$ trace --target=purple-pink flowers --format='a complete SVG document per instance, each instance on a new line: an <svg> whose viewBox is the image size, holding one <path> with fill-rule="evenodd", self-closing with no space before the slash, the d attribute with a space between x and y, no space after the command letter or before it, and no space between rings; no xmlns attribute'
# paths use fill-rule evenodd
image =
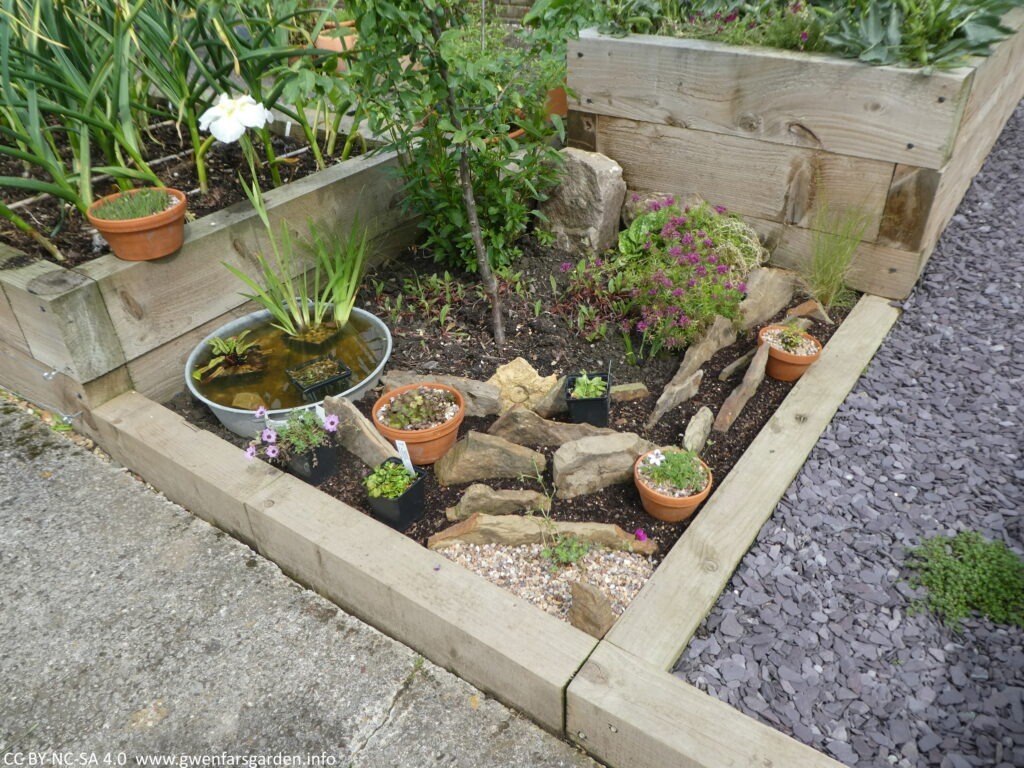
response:
<svg viewBox="0 0 1024 768"><path fill-rule="evenodd" d="M324 429L329 432L336 432L339 424L339 417L334 414L328 414L324 420Z"/></svg>
<svg viewBox="0 0 1024 768"><path fill-rule="evenodd" d="M267 457L272 459L277 457L280 452L280 448L276 445L268 445L265 450Z"/></svg>
<svg viewBox="0 0 1024 768"><path fill-rule="evenodd" d="M262 431L261 436L261 440L266 443L272 444L277 441L277 432L272 428L268 427Z"/></svg>
<svg viewBox="0 0 1024 768"><path fill-rule="evenodd" d="M634 533L635 537L638 541L645 541L649 538L642 528L637 528Z"/></svg>

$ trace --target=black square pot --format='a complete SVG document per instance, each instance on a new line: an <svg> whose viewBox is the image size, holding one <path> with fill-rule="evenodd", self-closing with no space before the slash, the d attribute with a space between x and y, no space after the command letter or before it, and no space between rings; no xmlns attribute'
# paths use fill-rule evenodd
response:
<svg viewBox="0 0 1024 768"><path fill-rule="evenodd" d="M288 459L287 466L290 473L310 484L316 486L321 485L338 471L338 456L337 447L331 439L329 443L303 453L292 456Z"/></svg>
<svg viewBox="0 0 1024 768"><path fill-rule="evenodd" d="M400 497L393 499L381 497L368 497L375 518L400 531L404 531L414 522L422 518L424 513L425 495L424 479L427 473L425 469L416 467L417 478ZM402 463L400 459L390 458L384 463Z"/></svg>
<svg viewBox="0 0 1024 768"><path fill-rule="evenodd" d="M307 402L319 402L326 397L339 394L345 390L352 373L350 368L332 355L324 355L286 369L286 373L292 385L298 389L303 400ZM298 381L297 376L302 369L327 359L334 361L339 367L339 373L333 376L309 385L303 385Z"/></svg>
<svg viewBox="0 0 1024 768"><path fill-rule="evenodd" d="M605 393L602 397L594 398L572 398L572 392L580 375L573 375L567 376L565 397L571 421L575 423L587 423L600 427L607 427L609 418L611 382L610 373L601 373L589 378L595 377L603 379L607 386Z"/></svg>

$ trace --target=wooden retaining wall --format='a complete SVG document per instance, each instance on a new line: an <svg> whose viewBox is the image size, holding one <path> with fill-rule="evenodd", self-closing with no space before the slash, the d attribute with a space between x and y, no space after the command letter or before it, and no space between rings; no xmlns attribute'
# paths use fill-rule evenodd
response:
<svg viewBox="0 0 1024 768"><path fill-rule="evenodd" d="M773 252L773 263L793 268L809 258L812 226L820 209L862 211L868 223L850 279L856 289L892 298L907 296L970 183L1024 92L1024 34L1018 33L999 44L991 57L973 59L966 67L924 75L918 70L871 66L831 56L644 35L615 39L587 30L568 49L569 87L576 93L569 122L571 144L603 153L620 163L630 189L697 194L742 215L758 230ZM1024 29L1024 9L1015 9L1004 21L1015 30Z"/></svg>
<svg viewBox="0 0 1024 768"><path fill-rule="evenodd" d="M0 349L4 363L0 368L0 384L28 398L70 414L96 405L132 388L158 400L181 391L184 359L199 340L224 323L253 309L238 292L246 287L223 267L223 261L256 276L255 252L270 253L265 231L250 203L244 201L187 224L184 247L172 256L150 262L126 262L109 254L71 269L40 259L33 259L0 244ZM355 215L379 235L378 261L413 243L417 222L399 213L400 180L394 176L394 154L354 158L265 194L272 223L287 221L294 230L303 230L308 218L331 230L347 231Z"/></svg>

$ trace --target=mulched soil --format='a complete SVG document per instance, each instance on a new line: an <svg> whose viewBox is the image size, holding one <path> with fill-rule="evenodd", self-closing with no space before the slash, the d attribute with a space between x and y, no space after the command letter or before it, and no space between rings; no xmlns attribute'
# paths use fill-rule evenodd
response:
<svg viewBox="0 0 1024 768"><path fill-rule="evenodd" d="M741 711L857 768L955 768L1024 766L1024 629L974 616L953 631L931 613L908 615L908 607L922 594L908 586L907 552L926 538L973 530L1024 553L1024 474L1020 461L1024 423L1021 388L1024 377L1024 339L1019 332L1024 314L1019 255L1024 248L1024 108L1017 109L939 243L926 272L896 326L818 444L677 665L676 674Z"/></svg>
<svg viewBox="0 0 1024 768"><path fill-rule="evenodd" d="M154 165L152 169L165 185L179 189L188 194L188 216L198 218L246 198L239 181L239 173L249 182L250 172L240 145L215 142L205 154L209 192L203 196L198 190L199 185L187 132L180 138L174 125L160 125L148 137L142 154L149 160L187 153L182 156ZM51 196L14 211L49 238L66 257L63 266L72 267L108 252L108 246L79 211ZM284 184L316 172L315 160L302 141L275 135L272 139L274 152L282 161L278 166ZM16 229L5 219L0 218L0 242L14 247L31 256L53 259L33 239ZM0 155L0 176L31 177L49 181L48 176L37 168L26 169L20 162L5 155ZM33 194L11 187L0 187L0 201L9 205ZM265 164L259 171L260 185L264 192L274 188L269 170ZM114 183L108 180L94 184L95 197L117 191ZM264 157L262 147L257 142L256 152L259 159ZM339 139L336 149L340 153L344 141ZM337 158L325 158L329 166ZM288 153L298 153L293 157L281 158Z"/></svg>
<svg viewBox="0 0 1024 768"><path fill-rule="evenodd" d="M490 336L488 303L474 294L470 276L465 301L455 303L446 321L453 325L445 338L437 321L423 323L429 312L417 309L391 323L396 342L389 367L421 371L428 380L430 372L488 379L497 367L521 355L543 375L603 370L611 363L614 383L644 382L653 395L643 400L612 404L609 426L620 431L635 432L660 445L680 444L688 420L703 405L716 411L740 380L718 381L719 371L756 345L756 332L750 332L705 365L705 374L698 396L668 413L650 433L643 426L665 384L676 373L681 355L668 355L633 366L627 364L620 336L590 343L569 331L565 316L544 312L535 317L532 305L539 298L547 308L558 303L548 280L552 274L561 280L558 267L566 255L528 240L514 270L523 272L517 283L503 285L508 339L504 350L497 351ZM597 493L568 500L555 498L551 515L556 520L613 522L629 532L641 528L660 545L659 561L689 524L657 521L644 512L633 483L611 487ZM767 378L726 435L713 434L703 456L719 484L794 385ZM388 296L394 299L406 279L438 271L427 254L413 253L370 276L363 294L372 294L374 281L384 281L382 293L363 302L364 307L388 319L381 309ZM441 487L430 473L426 480L426 514L405 533L421 543L450 524L443 510L457 504L466 486ZM365 512L369 510L361 480L369 470L353 457L343 455L341 472L322 486L322 490ZM191 421L239 445L243 441L220 427L204 406L181 394L168 405ZM552 491L551 459L556 448L537 448L549 459L542 485L533 479L485 481L492 487ZM824 344L847 312L835 311L836 327L817 323L810 330ZM495 418L466 418L460 434L473 430L485 432ZM379 391L356 404L367 417Z"/></svg>

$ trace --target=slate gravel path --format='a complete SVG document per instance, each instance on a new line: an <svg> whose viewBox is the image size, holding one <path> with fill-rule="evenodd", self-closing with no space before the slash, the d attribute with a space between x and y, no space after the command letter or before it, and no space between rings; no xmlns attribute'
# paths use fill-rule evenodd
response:
<svg viewBox="0 0 1024 768"><path fill-rule="evenodd" d="M903 316L813 452L732 579L728 589L677 664L676 674L746 713L852 766L931 766L949 768L1024 766L1024 631L968 619L961 634L951 632L930 615L907 616L906 552L923 538L973 529L1022 551L1024 387L1024 104L1019 106L942 239Z"/></svg>

